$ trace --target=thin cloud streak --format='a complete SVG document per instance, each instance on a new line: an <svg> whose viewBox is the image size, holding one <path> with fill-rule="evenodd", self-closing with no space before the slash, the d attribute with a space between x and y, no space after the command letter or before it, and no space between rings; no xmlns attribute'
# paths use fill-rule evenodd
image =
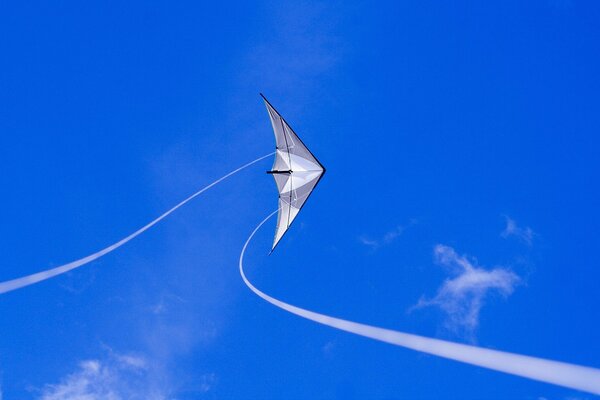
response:
<svg viewBox="0 0 600 400"><path fill-rule="evenodd" d="M404 226L400 225L389 231L380 237L375 239L366 235L362 235L358 237L359 242L364 245L371 248L372 250L376 250L384 246L388 245L392 243L399 237L403 234L408 227L415 224L416 222L415 220L411 220L409 224Z"/></svg>
<svg viewBox="0 0 600 400"><path fill-rule="evenodd" d="M530 227L521 227L517 225L516 221L505 215L506 225L504 230L500 234L502 238L516 237L516 238L530 246L532 245L535 233L533 231Z"/></svg>
<svg viewBox="0 0 600 400"><path fill-rule="evenodd" d="M465 256L458 255L453 248L443 245L436 245L434 249L434 255L436 263L449 269L453 277L446 280L433 298L429 299L422 297L419 301L411 310L432 306L441 308L447 314L446 326L453 331L461 331L469 336L473 334L479 323L479 317L486 298L492 293L497 293L504 297L508 296L513 292L516 285L520 282L520 278L510 270L502 268L487 270L479 267Z"/></svg>
<svg viewBox="0 0 600 400"><path fill-rule="evenodd" d="M339 63L343 49L340 37L335 33L338 16L336 12L324 3L318 6L305 4L298 2L292 5L291 9L271 8L266 10L277 23L273 27L273 34L278 40L270 39L257 43L248 54L248 63L250 67L246 73L258 79L250 79L261 82L262 90L268 93L279 93L281 88L295 88L295 96L301 95L306 96L315 89L314 79L326 73ZM245 76L244 81L249 81Z"/></svg>

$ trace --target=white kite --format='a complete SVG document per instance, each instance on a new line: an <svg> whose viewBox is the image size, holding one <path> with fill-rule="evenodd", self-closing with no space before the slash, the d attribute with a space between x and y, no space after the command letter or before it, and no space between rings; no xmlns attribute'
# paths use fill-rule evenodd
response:
<svg viewBox="0 0 600 400"><path fill-rule="evenodd" d="M271 252L273 251L294 220L325 172L325 168L308 149L285 120L268 101L262 93L272 124L276 140L276 148L275 161L271 170L266 173L272 174L275 180L279 194L279 205L277 226Z"/></svg>

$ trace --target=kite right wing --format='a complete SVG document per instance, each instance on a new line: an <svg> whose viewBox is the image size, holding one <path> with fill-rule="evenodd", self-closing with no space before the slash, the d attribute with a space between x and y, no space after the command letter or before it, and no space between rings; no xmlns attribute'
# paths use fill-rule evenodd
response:
<svg viewBox="0 0 600 400"><path fill-rule="evenodd" d="M308 149L288 124L261 93L265 102L272 124L276 140L276 152L275 161L272 168L268 173L273 175L279 194L279 208L277 226L271 252L284 235L325 172L325 168Z"/></svg>

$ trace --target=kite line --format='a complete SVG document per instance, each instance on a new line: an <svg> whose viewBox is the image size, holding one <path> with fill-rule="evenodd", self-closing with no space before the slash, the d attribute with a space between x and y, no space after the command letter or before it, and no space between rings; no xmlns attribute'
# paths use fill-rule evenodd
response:
<svg viewBox="0 0 600 400"><path fill-rule="evenodd" d="M245 252L250 242L256 233L264 223L277 213L278 210L269 215L255 228L246 241L241 251L239 261L239 271L244 282L250 290L266 301L286 311L312 321L341 330L380 341L453 360L556 385L600 395L600 369L593 368L484 348L415 335L346 320L307 310L284 302L270 296L256 288L247 278L243 269L243 261Z"/></svg>
<svg viewBox="0 0 600 400"><path fill-rule="evenodd" d="M229 177L254 164L264 159L273 155L275 153L270 153L246 164L232 171L201 189L176 205L155 219L133 233L117 242L97 252L82 258L54 268L4 282L0 282L0 294L8 292L34 284L62 274L91 262L115 250L146 231L184 205L201 194Z"/></svg>

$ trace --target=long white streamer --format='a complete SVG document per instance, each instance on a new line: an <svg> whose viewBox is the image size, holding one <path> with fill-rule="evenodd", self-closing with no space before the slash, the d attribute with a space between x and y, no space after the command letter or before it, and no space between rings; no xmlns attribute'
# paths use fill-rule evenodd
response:
<svg viewBox="0 0 600 400"><path fill-rule="evenodd" d="M426 353L482 367L540 381L600 395L600 369L582 366L483 348L410 334L354 322L322 314L291 305L270 296L256 288L247 278L243 269L243 260L246 249L252 238L262 225L278 211L275 211L263 220L254 230L248 238L242 249L239 260L239 266L241 277L250 290L266 301L288 312L324 325L380 341Z"/></svg>
<svg viewBox="0 0 600 400"><path fill-rule="evenodd" d="M48 279L82 266L95 260L115 250L141 234L162 220L181 207L207 190L240 171L260 161L273 155L275 153L270 153L246 164L234 170L206 186L164 213L146 225L119 241L97 252L82 258L57 267L22 277L0 283L0 294L28 286Z"/></svg>

